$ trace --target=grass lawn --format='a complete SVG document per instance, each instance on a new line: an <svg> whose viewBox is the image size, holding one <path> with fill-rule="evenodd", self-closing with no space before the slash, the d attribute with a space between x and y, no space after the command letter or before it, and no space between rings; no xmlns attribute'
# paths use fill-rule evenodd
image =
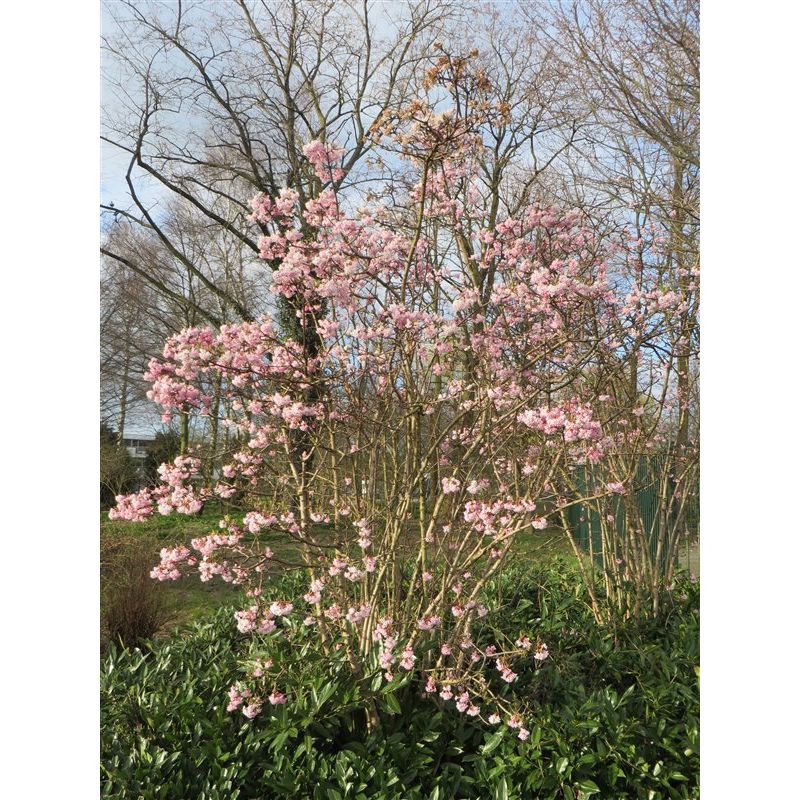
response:
<svg viewBox="0 0 800 800"><path fill-rule="evenodd" d="M189 517L181 515L154 516L142 523L132 523L108 520L106 512L101 513L101 544L122 538L139 540L144 550L152 550L152 565L157 564L161 547L188 542L193 538L218 531L219 509L206 508L201 516ZM195 573L175 581L167 581L162 584L173 618L171 627L181 627L209 616L222 606L240 601L240 588L216 579L203 583ZM555 556L574 557L566 535L559 529L554 528L520 534L515 541L511 554L512 559L536 562L548 560ZM297 558L297 545L276 535L264 535L260 540L272 548L277 558L294 562ZM101 558L101 587L105 585L106 573Z"/></svg>
<svg viewBox="0 0 800 800"><path fill-rule="evenodd" d="M191 539L219 531L218 522L221 515L218 509L209 508L200 516L171 515L167 516L155 515L145 522L135 523L108 520L107 512L101 512L100 532L101 536L101 552L105 543L120 538L139 540L143 550L152 552L152 567L158 563L160 548L189 543ZM171 627L182 627L209 616L223 605L239 602L241 588L226 583L219 578L203 583L197 574L190 574L177 581L166 581L159 585L166 596L167 604L172 615ZM290 556L294 551L294 546L265 537L276 554ZM101 590L106 585L107 572L101 559Z"/></svg>

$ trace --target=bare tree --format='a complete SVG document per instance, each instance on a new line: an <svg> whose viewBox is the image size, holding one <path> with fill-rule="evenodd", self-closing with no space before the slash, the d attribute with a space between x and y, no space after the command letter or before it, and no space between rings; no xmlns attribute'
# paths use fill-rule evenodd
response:
<svg viewBox="0 0 800 800"><path fill-rule="evenodd" d="M146 396L147 386L142 377L147 361L160 350L158 340L170 327L165 325L152 326L152 317L143 316L142 311L151 306L154 296L135 274L118 261L105 266L101 282L100 359L101 393L101 418L117 432L118 445L122 442L127 424L149 406Z"/></svg>
<svg viewBox="0 0 800 800"><path fill-rule="evenodd" d="M644 269L659 269L663 282L679 292L684 304L678 327L669 333L676 356L678 415L676 441L680 448L687 448L695 421L691 421L692 376L697 374L699 284L697 280L699 261L699 3L694 0L573 0L556 8L556 35L563 46L564 72L571 74L585 97L591 118L572 172L572 196L585 204L596 218L607 215L613 226L625 225L640 244L630 277L635 284ZM631 362L632 390L636 391L638 362Z"/></svg>
<svg viewBox="0 0 800 800"><path fill-rule="evenodd" d="M107 6L111 21L105 36L106 80L117 101L107 104L103 139L129 158L126 180L129 206L104 207L148 229L207 292L217 295L233 316L250 320L257 314L249 298L239 297L186 254L163 224L159 208L148 199L155 186L159 197L179 197L210 225L235 237L255 260L259 232L248 223L249 200L260 191L274 195L285 185L299 192L301 206L322 188L302 155L302 147L313 139L334 138L347 149L343 161L348 183L359 186L359 165L373 145L366 133L374 117L405 99L410 77L428 42L452 13L432 0L383 5L366 2L293 0L280 4L239 0L234 3L182 2L168 4L126 1ZM299 335L293 308L282 319Z"/></svg>
<svg viewBox="0 0 800 800"><path fill-rule="evenodd" d="M147 386L143 377L148 361L161 353L165 339L183 328L210 324L216 327L238 318L235 309L220 295L197 278L198 269L226 290L226 295L249 305L257 314L265 311L264 270L254 266L239 239L211 224L191 205L179 199L171 201L161 227L171 239L172 247L168 249L157 234L121 215L107 227L102 251L104 255L101 289L101 367L103 416L112 421L121 438L131 412L146 412L152 408L145 397ZM184 424L182 441L185 450L190 434ZM210 433L213 444L217 435L213 420ZM186 268L189 260L196 269Z"/></svg>
<svg viewBox="0 0 800 800"><path fill-rule="evenodd" d="M622 256L610 266L631 290L656 284L674 288L684 303L676 323L652 328L635 341L620 341L620 352L597 366L591 380L620 386L623 371L630 403L645 393L674 392L678 400L674 439L682 450L694 441L698 335L699 121L698 6L696 0L572 0L494 5L465 1L458 5L431 0L379 4L352 0L310 0L165 3L123 0L108 5L105 77L116 102L107 102L103 139L126 159L126 199L103 208L118 221L102 248L106 257L148 288L160 313L178 327L254 319L266 309L256 276L280 265L259 260L259 236L275 231L250 221L250 199L259 192L274 196L285 186L297 191L301 210L327 186L313 171L302 150L312 140L333 140L344 149L341 177L330 177L341 203L352 205L384 193L398 225L415 241L435 242L437 260L468 272L480 297L490 296L495 278L479 234L535 202L580 208L601 242L623 240ZM452 197L471 198L468 222L423 216L409 199L416 181L401 158L375 134L376 128L422 98L432 112L447 110L454 122L452 136L478 136L482 141L478 187L465 180L445 188ZM311 356L319 346L307 311L282 298L276 311L285 335L299 340ZM423 183L444 170L432 162L423 172ZM666 363L669 384L655 369ZM434 310L447 299L432 297Z"/></svg>

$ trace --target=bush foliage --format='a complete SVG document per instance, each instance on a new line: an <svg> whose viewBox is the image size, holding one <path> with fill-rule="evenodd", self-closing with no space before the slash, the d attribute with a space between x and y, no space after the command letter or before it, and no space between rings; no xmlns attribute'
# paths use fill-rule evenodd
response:
<svg viewBox="0 0 800 800"><path fill-rule="evenodd" d="M116 495L131 491L137 486L137 467L126 448L122 446L118 440L118 434L106 424L101 424L100 429L100 504L103 509L113 506Z"/></svg>
<svg viewBox="0 0 800 800"><path fill-rule="evenodd" d="M600 628L595 623L574 570L559 561L547 567L510 567L488 587L497 608L476 636L492 636L494 627L509 636L534 633L551 644L551 657L542 669L522 671L511 692L524 694L538 709L528 742L520 742L508 728L488 729L444 703L421 697L422 686L409 678L376 685L373 697L365 698L345 666L317 656L310 635L298 625L292 646L241 636L233 623L231 608L146 652L112 647L104 659L102 673L102 796L121 798L197 798L201 800L260 798L312 798L316 800L429 800L433 798L692 798L698 796L699 749L699 594L696 585L680 579L671 591L671 601L657 619ZM227 689L241 677L241 662L250 654L272 658L291 683L291 702L251 721L226 712ZM368 732L364 714L365 702L375 702L381 725Z"/></svg>

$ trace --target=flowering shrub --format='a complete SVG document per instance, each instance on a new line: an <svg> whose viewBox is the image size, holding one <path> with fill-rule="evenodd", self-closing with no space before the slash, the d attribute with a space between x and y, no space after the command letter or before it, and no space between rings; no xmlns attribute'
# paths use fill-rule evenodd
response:
<svg viewBox="0 0 800 800"><path fill-rule="evenodd" d="M242 522L221 518L217 530L184 546L163 548L153 578L174 581L187 570L240 585L247 600L234 619L241 633L290 641L293 625L308 628L320 653L344 660L357 682L369 688L413 676L428 697L493 726L502 722L524 741L530 736L530 710L509 703L501 689L517 680L520 667L541 665L558 643L520 639L477 643L472 632L489 610L480 598L519 533L542 528L575 500L564 491L572 464L599 464L612 453L648 444L646 427L629 424L603 393L625 369L624 342L641 340L681 299L664 291L621 293L611 279L602 249L579 215L531 205L504 217L491 210L479 175L485 148L478 130L501 112L486 102L467 115L439 113L420 100L377 122L372 135L385 138L416 177L403 203L348 212L340 192L342 150L330 142L310 142L304 150L317 191L310 197L291 188L252 200L252 221L262 229L261 257L273 267L271 292L296 317L296 336L287 339L270 318L212 329L190 328L171 338L146 375L165 414L218 415L236 446L227 453L218 478L209 482L198 454L184 454L160 469L160 485L118 499L111 518L138 521L156 513L196 514L214 496L245 512ZM279 670L268 659L255 661L229 693L229 709L253 718L292 702ZM265 601L266 579L274 570L299 569L306 577L304 594ZM298 543L298 562L283 563L258 538L267 531ZM625 476L615 475L601 494L625 492ZM428 83L442 82L444 72L432 71ZM486 91L478 75L474 90Z"/></svg>

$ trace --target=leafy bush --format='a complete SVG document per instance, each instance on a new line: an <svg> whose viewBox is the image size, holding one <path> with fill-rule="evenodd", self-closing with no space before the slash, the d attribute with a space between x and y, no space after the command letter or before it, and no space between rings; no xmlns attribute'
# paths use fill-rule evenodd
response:
<svg viewBox="0 0 800 800"><path fill-rule="evenodd" d="M156 432L154 441L149 445L144 463L144 474L148 483L155 483L158 479L158 468L161 464L170 462L180 454L181 445L180 434L176 431L170 429L163 431Z"/></svg>
<svg viewBox="0 0 800 800"><path fill-rule="evenodd" d="M117 438L117 433L107 425L101 423L100 430L100 502L101 508L109 508L115 503L115 496L133 490L137 483L137 466L125 447L121 446Z"/></svg>
<svg viewBox="0 0 800 800"><path fill-rule="evenodd" d="M453 798L692 798L698 796L698 590L686 580L675 586L671 605L659 618L642 625L619 625L615 630L596 627L574 574L564 563L543 570L511 569L489 587L502 610L487 618L486 625L512 637L532 632L551 643L551 656L542 669L523 671L513 689L536 701L538 711L528 742L520 742L508 728L490 729L420 696L421 687L407 679L376 687L373 698L381 725L368 731L358 684L345 666L316 656L311 637L298 626L295 646L268 653L293 684L290 703L250 721L226 711L228 688L241 677L240 663L265 646L237 633L228 610L147 652L111 648L104 662L102 677L102 795L119 798L239 798L312 798L316 800L423 800ZM497 634L486 629L475 636Z"/></svg>

